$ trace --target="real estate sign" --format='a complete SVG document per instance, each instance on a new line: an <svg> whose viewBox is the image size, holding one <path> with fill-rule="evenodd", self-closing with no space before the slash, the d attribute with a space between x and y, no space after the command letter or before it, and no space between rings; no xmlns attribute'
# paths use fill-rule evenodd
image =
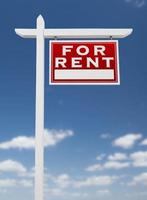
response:
<svg viewBox="0 0 147 200"><path fill-rule="evenodd" d="M50 42L50 69L49 67L50 75L50 84L65 85L78 84L107 85L117 85L120 83L119 72L119 60L118 45L118 41L114 40L74 40L68 40L64 41L62 40L58 41L58 39Z"/></svg>

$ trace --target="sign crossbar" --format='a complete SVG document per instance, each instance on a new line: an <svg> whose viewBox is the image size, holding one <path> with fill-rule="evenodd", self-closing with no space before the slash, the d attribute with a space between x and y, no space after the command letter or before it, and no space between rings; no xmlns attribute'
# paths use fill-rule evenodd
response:
<svg viewBox="0 0 147 200"><path fill-rule="evenodd" d="M82 29L44 29L44 38L57 38L61 39L68 38L105 38L124 38L128 36L132 33L133 29L88 29L84 28ZM15 29L16 34L24 38L36 38L36 34L37 30L35 29Z"/></svg>

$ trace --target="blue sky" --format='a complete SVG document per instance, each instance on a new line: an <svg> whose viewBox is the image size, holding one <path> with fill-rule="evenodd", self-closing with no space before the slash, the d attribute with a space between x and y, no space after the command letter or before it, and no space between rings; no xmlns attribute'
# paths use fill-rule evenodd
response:
<svg viewBox="0 0 147 200"><path fill-rule="evenodd" d="M79 199L94 200L98 199L111 200L116 199L121 200L125 199L134 200L145 200L147 196L146 188L147 184L147 128L146 124L147 114L147 88L146 84L147 70L146 50L147 46L147 30L146 26L147 10L147 0L76 0L72 1L62 0L46 1L48 0L24 0L2 1L0 8L0 23L1 21L0 40L0 198L4 200L33 199L34 155L35 99L35 40L31 39L23 39L16 35L14 31L15 28L31 28L35 27L35 21L38 15L42 14L46 22L46 28L134 28L133 34L127 38L119 40L121 80L121 86L52 86L48 85L48 73L49 63L48 40L46 40L45 65L45 150L45 199L58 200L56 199L66 200Z"/></svg>

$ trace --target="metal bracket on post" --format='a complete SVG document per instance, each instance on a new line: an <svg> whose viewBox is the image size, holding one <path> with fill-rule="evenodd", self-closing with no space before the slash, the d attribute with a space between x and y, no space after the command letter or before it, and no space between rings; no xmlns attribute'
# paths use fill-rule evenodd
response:
<svg viewBox="0 0 147 200"><path fill-rule="evenodd" d="M16 34L24 38L36 38L36 109L35 132L36 141L35 148L35 200L43 200L43 193L44 177L43 179L44 173L44 146L43 142L44 122L44 39L47 38L61 39L66 38L64 39L87 38L110 38L110 36L114 38L124 38L128 36L132 33L133 29L45 29L45 25L43 17L40 15L37 19L37 28L33 29L15 29Z"/></svg>
<svg viewBox="0 0 147 200"><path fill-rule="evenodd" d="M56 35L54 38L54 40L57 40L58 39Z"/></svg>

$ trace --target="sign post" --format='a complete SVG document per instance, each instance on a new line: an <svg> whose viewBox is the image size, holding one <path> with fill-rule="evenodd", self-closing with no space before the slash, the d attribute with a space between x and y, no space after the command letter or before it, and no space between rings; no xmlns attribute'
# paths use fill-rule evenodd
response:
<svg viewBox="0 0 147 200"><path fill-rule="evenodd" d="M37 19L37 28L35 29L15 29L16 34L24 38L36 38L36 106L35 129L35 182L35 191L34 189L35 195L35 200L43 200L44 198L43 193L44 193L43 189L44 181L44 146L43 142L44 126L44 44L45 38L50 38L58 39L63 38L67 39L76 38L122 38L126 37L131 34L133 30L131 29L45 29L45 25L43 17L40 15Z"/></svg>
<svg viewBox="0 0 147 200"><path fill-rule="evenodd" d="M44 124L44 30L45 26L43 18L40 15L37 20L36 40L36 87L36 107L35 126L35 173L35 200L43 200L43 187L44 163L44 146L43 142Z"/></svg>

